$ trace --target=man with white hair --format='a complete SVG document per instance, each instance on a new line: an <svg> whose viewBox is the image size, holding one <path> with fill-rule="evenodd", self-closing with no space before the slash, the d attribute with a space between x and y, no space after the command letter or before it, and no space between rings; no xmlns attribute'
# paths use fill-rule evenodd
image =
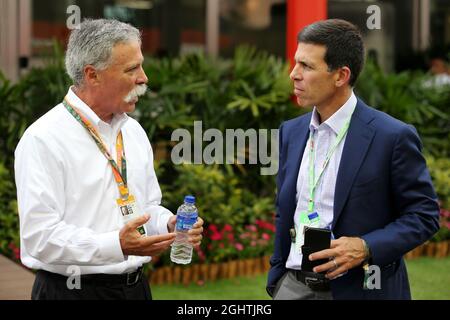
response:
<svg viewBox="0 0 450 320"><path fill-rule="evenodd" d="M134 110L139 96L145 93L148 79L142 67L141 34L136 28L117 20L86 20L71 33L66 54L66 69L74 83L61 104L56 106L27 129L16 149L15 169L21 232L21 258L24 265L38 270L32 292L32 299L152 299L148 282L142 272L142 266L167 249L175 238L174 229L176 218L171 212L160 205L161 193L153 165L153 152L146 133L138 122L126 115ZM200 217L190 232L189 241L194 245L200 245L203 221Z"/></svg>

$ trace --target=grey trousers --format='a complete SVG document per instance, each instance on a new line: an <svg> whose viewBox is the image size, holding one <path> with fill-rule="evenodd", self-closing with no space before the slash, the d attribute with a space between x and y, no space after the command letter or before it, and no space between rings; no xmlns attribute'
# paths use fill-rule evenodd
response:
<svg viewBox="0 0 450 320"><path fill-rule="evenodd" d="M298 281L293 271L289 270L278 282L273 295L273 300L332 300L332 296L331 291L314 291L304 284L302 282Z"/></svg>

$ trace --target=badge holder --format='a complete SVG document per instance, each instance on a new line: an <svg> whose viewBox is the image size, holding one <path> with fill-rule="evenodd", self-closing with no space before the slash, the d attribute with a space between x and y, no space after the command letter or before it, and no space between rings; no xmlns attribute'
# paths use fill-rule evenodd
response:
<svg viewBox="0 0 450 320"><path fill-rule="evenodd" d="M137 218L142 215L142 213L137 204L135 199L133 195L129 195L126 199L117 199L117 203L120 209L124 223L125 224L132 220L136 219ZM147 235L147 232L145 224L140 226L136 229L142 236Z"/></svg>

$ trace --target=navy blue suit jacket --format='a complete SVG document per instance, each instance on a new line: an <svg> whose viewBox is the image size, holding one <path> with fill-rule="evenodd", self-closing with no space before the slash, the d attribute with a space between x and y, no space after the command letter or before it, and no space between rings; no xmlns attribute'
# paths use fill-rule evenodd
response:
<svg viewBox="0 0 450 320"><path fill-rule="evenodd" d="M360 266L350 270L343 276L330 282L334 299L411 299L406 269L402 256L431 237L438 229L439 208L436 196L426 164L421 152L421 142L414 128L366 105L359 99L348 131L337 176L334 203L334 216L332 224L332 230L336 238L343 236L364 238L372 253L371 263L381 268L381 290L363 290L363 270ZM289 229L293 227L293 219L296 206L296 184L303 152L308 138L311 113L285 122L280 126L279 169L277 178L276 221L275 249L271 261L267 287L268 292L274 289L278 281L286 271L285 265L290 251L291 243Z"/></svg>

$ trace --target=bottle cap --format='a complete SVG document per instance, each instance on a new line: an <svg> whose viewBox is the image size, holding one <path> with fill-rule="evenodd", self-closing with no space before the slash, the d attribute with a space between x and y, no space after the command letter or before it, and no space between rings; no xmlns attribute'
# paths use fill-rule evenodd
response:
<svg viewBox="0 0 450 320"><path fill-rule="evenodd" d="M188 195L187 197L186 195L184 200L186 203L193 204L195 203L195 197L191 195Z"/></svg>

